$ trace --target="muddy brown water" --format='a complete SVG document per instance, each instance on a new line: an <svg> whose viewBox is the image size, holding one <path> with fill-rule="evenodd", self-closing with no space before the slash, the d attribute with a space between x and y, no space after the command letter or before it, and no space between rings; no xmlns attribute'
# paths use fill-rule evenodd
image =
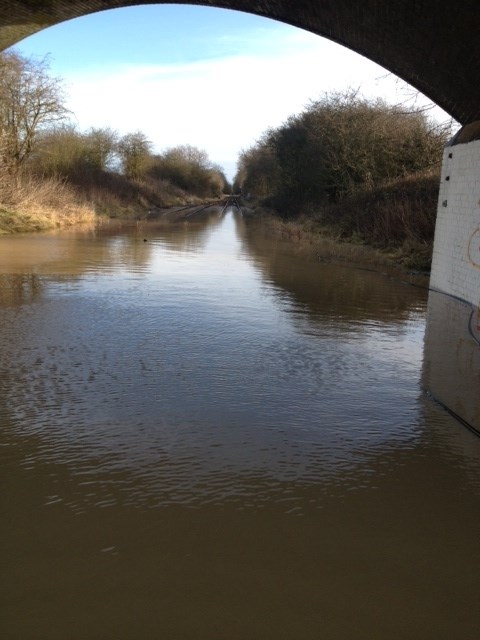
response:
<svg viewBox="0 0 480 640"><path fill-rule="evenodd" d="M1 543L2 565L0 630L3 640L153 640L159 638L186 640L478 639L480 632L480 440L432 399L431 393L473 423L478 420L479 342L480 323L469 307L382 274L300 258L277 241L252 234L242 219L231 212L196 223L166 226L144 224L123 228L0 238L0 323Z"/></svg>

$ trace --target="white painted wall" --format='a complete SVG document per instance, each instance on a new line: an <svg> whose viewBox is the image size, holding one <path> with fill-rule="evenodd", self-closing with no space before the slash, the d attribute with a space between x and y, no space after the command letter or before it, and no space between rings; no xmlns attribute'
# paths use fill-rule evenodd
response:
<svg viewBox="0 0 480 640"><path fill-rule="evenodd" d="M471 303L476 307L480 306L480 139L467 143L446 147L443 160L433 254L430 286L441 291L458 297Z"/></svg>

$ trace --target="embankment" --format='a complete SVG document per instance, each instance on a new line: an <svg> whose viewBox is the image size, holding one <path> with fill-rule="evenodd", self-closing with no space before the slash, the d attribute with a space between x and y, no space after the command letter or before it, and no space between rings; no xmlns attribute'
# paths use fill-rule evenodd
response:
<svg viewBox="0 0 480 640"><path fill-rule="evenodd" d="M3 184L0 193L0 231L1 235L24 232L40 231L71 226L82 223L94 223L97 219L96 213L93 207L78 197L74 190L62 181L57 179L41 180L30 178L15 181L10 184Z"/></svg>
<svg viewBox="0 0 480 640"><path fill-rule="evenodd" d="M428 173L398 180L377 189L366 190L336 204L313 207L299 215L289 216L289 211L268 209L259 205L249 217L251 224L258 220L267 232L292 243L295 251L313 253L321 259L346 261L374 265L392 266L405 271L429 272L433 247L439 180L438 175Z"/></svg>

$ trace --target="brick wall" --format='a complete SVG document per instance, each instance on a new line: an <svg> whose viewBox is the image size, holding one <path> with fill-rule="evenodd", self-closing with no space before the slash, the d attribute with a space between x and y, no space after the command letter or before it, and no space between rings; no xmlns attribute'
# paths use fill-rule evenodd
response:
<svg viewBox="0 0 480 640"><path fill-rule="evenodd" d="M447 147L444 152L441 179L430 285L434 288L461 298L476 306L480 306L480 139L472 142Z"/></svg>

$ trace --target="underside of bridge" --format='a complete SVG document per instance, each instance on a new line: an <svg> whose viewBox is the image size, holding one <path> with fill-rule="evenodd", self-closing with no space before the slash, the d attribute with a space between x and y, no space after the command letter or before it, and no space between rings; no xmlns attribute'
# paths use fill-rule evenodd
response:
<svg viewBox="0 0 480 640"><path fill-rule="evenodd" d="M452 4L440 0L300 0L190 0L180 4L194 4L239 10L282 21L318 34L345 46L374 61L415 87L462 124L480 120L480 50L479 44L480 14L478 0L458 0ZM0 0L0 49L5 49L37 31L63 21L98 11L141 4L162 4L162 2L117 0ZM169 0L170 4L180 3L175 0ZM322 67L316 71L322 74Z"/></svg>

